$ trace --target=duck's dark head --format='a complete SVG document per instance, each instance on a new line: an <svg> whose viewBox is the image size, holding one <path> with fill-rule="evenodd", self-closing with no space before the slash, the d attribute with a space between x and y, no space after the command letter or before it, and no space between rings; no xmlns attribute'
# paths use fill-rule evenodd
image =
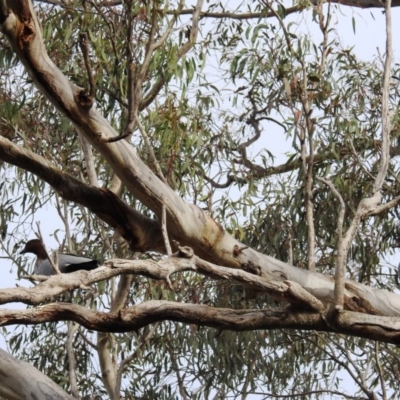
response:
<svg viewBox="0 0 400 400"><path fill-rule="evenodd" d="M29 240L25 245L25 246L20 253L20 254L31 253L35 254L38 258L43 259L49 258L48 257L48 256L43 243L40 239L32 239L34 240Z"/></svg>

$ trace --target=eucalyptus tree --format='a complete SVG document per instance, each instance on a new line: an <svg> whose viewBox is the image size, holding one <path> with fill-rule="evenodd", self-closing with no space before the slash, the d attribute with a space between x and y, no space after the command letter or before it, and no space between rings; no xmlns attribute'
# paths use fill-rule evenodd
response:
<svg viewBox="0 0 400 400"><path fill-rule="evenodd" d="M1 227L3 252L18 266L16 278L30 281L29 286L0 289L0 326L16 326L3 331L11 354L0 351L0 395L6 398L124 398L141 399L276 398L399 398L400 297L396 293L397 277L384 260L399 244L398 205L400 201L399 171L398 74L392 53L391 2L385 2L386 53L373 61L361 61L352 49L341 47L331 21L342 12L333 4L299 2L291 7L264 0L231 4L148 1L62 1L1 0L0 12L2 30L0 59L1 87ZM51 226L60 249L98 259L101 265L96 270L36 277L24 259L16 255L23 242L39 233L44 224ZM278 162L269 145L288 138L287 160ZM319 35L310 35L293 16L311 15ZM380 1L356 2L353 6L383 7ZM6 305L14 301L29 306L13 310ZM49 216L36 225L41 210L46 209Z"/></svg>

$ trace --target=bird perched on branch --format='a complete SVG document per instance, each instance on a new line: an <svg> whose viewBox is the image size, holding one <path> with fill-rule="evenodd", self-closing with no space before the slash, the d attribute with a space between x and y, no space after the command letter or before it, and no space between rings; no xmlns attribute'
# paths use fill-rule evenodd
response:
<svg viewBox="0 0 400 400"><path fill-rule="evenodd" d="M49 260L49 256L41 240L37 239L27 241L24 248L19 254L31 253L35 254L37 257L34 269L34 273L38 275L45 275L47 276L56 274ZM71 273L80 270L92 270L98 267L97 260L70 254L58 254L58 267L61 273Z"/></svg>

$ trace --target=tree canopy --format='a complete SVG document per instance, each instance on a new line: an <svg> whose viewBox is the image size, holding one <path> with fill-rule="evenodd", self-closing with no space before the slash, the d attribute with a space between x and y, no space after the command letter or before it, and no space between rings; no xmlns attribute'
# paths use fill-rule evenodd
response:
<svg viewBox="0 0 400 400"><path fill-rule="evenodd" d="M400 199L399 164L399 64L393 59L391 8L399 2L347 1L346 6L382 8L386 21L385 52L372 60L361 60L354 49L342 46L332 20L350 9L333 3L299 1L290 5L262 0L226 3L98 0L0 0L1 45L0 60L0 231L3 254L13 262L15 276L26 285L0 289L0 321L9 352L0 351L0 396L11 399L34 398L135 399L296 398L397 399L400 393L400 299L396 270L384 260L400 245L399 207ZM99 269L47 276L34 275L29 261L18 254L27 240L38 237L45 240L43 226L58 245L55 253L71 253L99 260ZM287 142L284 158L271 150L277 142ZM302 28L301 16L311 15L311 31Z"/></svg>

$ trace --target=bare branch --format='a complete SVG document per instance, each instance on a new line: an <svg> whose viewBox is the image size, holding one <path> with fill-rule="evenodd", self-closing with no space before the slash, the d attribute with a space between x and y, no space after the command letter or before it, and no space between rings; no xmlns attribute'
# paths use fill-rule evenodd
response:
<svg viewBox="0 0 400 400"><path fill-rule="evenodd" d="M71 274L61 274L56 276L44 277L46 281L30 289L22 287L0 290L0 304L12 302L22 302L27 304L38 305L68 290L82 287L86 288L92 284L122 274L138 274L167 281L170 275L178 271L195 270L204 275L236 282L267 293L278 301L288 302L321 312L333 301L334 281L332 277L319 274L313 274L306 270L299 269L274 260L270 267L257 265L250 261L243 265L243 269L247 269L252 272L247 272L243 270L223 267L202 260L197 257L193 260L192 251L188 252L185 248L179 247L178 257L173 256L162 260L157 263L143 260L126 260L116 259L107 261L106 265L112 268L102 267L92 271L81 271ZM374 289L354 281L345 280L344 305L346 309L377 315L400 316L400 296L394 293ZM246 248L240 252L245 253L252 249ZM330 324L335 324L334 319ZM263 256L267 259L272 260L268 257ZM306 286L307 290L301 288Z"/></svg>
<svg viewBox="0 0 400 400"><path fill-rule="evenodd" d="M137 274L146 276L152 278L165 280L172 274L181 271L194 270L194 262L185 258L171 257L158 262L143 260L134 260L112 259L107 261L106 266L90 271L78 271L74 273L54 275L40 279L41 283L31 288L19 287L1 290L0 293L0 305L14 301L18 301L32 305L38 305L69 290L83 288L86 290L92 284L103 280L107 280L119 275L128 274ZM116 307L122 307L126 304L120 301L113 306ZM33 279L41 277L33 275L29 277Z"/></svg>
<svg viewBox="0 0 400 400"><path fill-rule="evenodd" d="M391 121L391 114L389 110L389 94L390 86L391 68L393 55L392 42L392 31L391 8L391 0L384 1L385 8L386 28L386 49L384 70L383 75L382 98L381 102L382 102L381 112L382 118L382 143L380 163L379 169L373 188L374 193L380 191L384 182L388 169L389 164Z"/></svg>
<svg viewBox="0 0 400 400"><path fill-rule="evenodd" d="M250 174L252 179L267 177L285 173L298 169L302 167L302 160L300 156L292 161L276 166L273 166L265 168L259 165L253 163L248 160L235 160L235 162L247 166L250 170ZM314 166L331 162L339 159L348 157L355 154L352 151L343 146L337 146L334 152L324 150L314 155ZM206 178L208 182L210 182L213 187L220 188L224 188L229 187L232 183L239 182L243 184L250 180L245 177L236 177L229 174L226 182L221 185L210 178ZM390 158L400 155L396 147L391 147L390 152ZM381 147L381 140L374 140L371 145L371 149ZM310 157L306 155L306 164L309 164ZM355 149L359 148L355 145Z"/></svg>
<svg viewBox="0 0 400 400"><path fill-rule="evenodd" d="M116 391L116 384L117 362L116 345L114 335L110 332L116 332L111 330L106 330L98 332L97 343L97 350L99 361L100 366L102 373L102 380L111 400L116 400L120 398L119 390L118 392L118 396L114 398L114 394ZM82 325L87 327L84 323ZM119 314L115 313L117 315Z"/></svg>
<svg viewBox="0 0 400 400"><path fill-rule="evenodd" d="M166 250L167 255L170 256L172 255L172 251L168 236L167 224L166 213L165 205L163 203L162 214L162 222L161 224L163 237L164 239Z"/></svg>
<svg viewBox="0 0 400 400"><path fill-rule="evenodd" d="M338 310L343 308L344 291L345 283L345 272L347 253L344 251L342 243L343 241L343 225L344 221L345 211L346 210L344 201L342 197L333 184L330 180L319 177L316 178L322 182L329 187L334 195L338 200L340 204L340 207L337 225L337 259L335 271L335 282L334 303Z"/></svg>
<svg viewBox="0 0 400 400"><path fill-rule="evenodd" d="M387 396L386 391L384 376L381 364L379 360L379 355L380 351L379 350L380 344L377 340L375 343L375 358L376 364L378 371L379 377L382 393L382 398L383 400L387 400Z"/></svg>
<svg viewBox="0 0 400 400"><path fill-rule="evenodd" d="M325 305L312 294L304 289L297 283L289 281L279 282L275 280L268 280L252 273L237 269L223 268L195 257L193 258L191 249L180 248L178 254L162 260L157 263L152 261L112 259L104 263L111 268L102 267L92 271L81 271L71 274L64 274L48 277L48 279L33 288L11 288L0 291L0 304L18 301L28 304L40 304L68 290L79 288L86 288L94 283L123 274L137 274L168 281L170 276L178 271L195 270L200 273L214 278L237 282L255 290L266 292L278 301L288 302L321 312L325 310ZM346 292L347 297L351 299L351 294ZM187 252L182 254L182 250Z"/></svg>
<svg viewBox="0 0 400 400"><path fill-rule="evenodd" d="M154 152L153 147L150 142L149 138L145 130L138 117L136 114L135 119L146 146L146 148L150 157L150 160L152 164L156 170L157 175L164 183L168 183L167 182L163 174L160 166Z"/></svg>
<svg viewBox="0 0 400 400"><path fill-rule="evenodd" d="M2 377L2 382L0 386L0 394L2 398L11 400L30 399L53 399L76 400L64 391L51 379L28 363L14 358L2 349L0 349L0 374ZM35 385L31 384L35 381Z"/></svg>
<svg viewBox="0 0 400 400"><path fill-rule="evenodd" d="M58 214L64 225L68 250L69 253L74 254L74 250L72 244L72 240L68 218L68 215L67 204L64 200L62 205L61 206L60 201L57 195L55 196L56 200L56 209Z"/></svg>
<svg viewBox="0 0 400 400"><path fill-rule="evenodd" d="M84 330L80 328L78 332L81 337L93 350L97 351L97 345L95 344L90 340L87 337L82 331Z"/></svg>
<svg viewBox="0 0 400 400"><path fill-rule="evenodd" d="M396 207L399 203L400 205L400 195L392 200L384 204L379 205L372 210L365 214L367 215L363 216L366 218L371 216L375 216L381 214L390 210L391 208Z"/></svg>
<svg viewBox="0 0 400 400"><path fill-rule="evenodd" d="M15 310L0 309L0 326L6 326L16 324L37 324L67 320L75 321L88 329L104 332L127 332L139 329L155 322L168 320L237 331L244 331L260 329L293 329L331 331L332 327L328 325L325 318L320 313L304 312L291 312L287 309L254 309L238 310L217 308L196 304L183 304L167 301L153 300L121 310L117 313L108 313L92 310L72 303L52 303L35 309ZM337 333L342 333L395 344L400 344L400 318L367 315L348 311L339 314L338 323L335 329Z"/></svg>
<svg viewBox="0 0 400 400"><path fill-rule="evenodd" d="M103 137L102 140L103 142L108 143L114 143L121 140L126 138L130 136L132 132L130 131L125 131L125 132L113 137Z"/></svg>
<svg viewBox="0 0 400 400"><path fill-rule="evenodd" d="M224 19L243 20L269 18L275 17L275 13L265 11L256 13L216 12L211 12L205 11L200 14L201 18ZM365 8L384 8L384 6L380 0L347 0L344 2L341 0L332 0L331 3L339 3L345 6ZM55 5L65 8L69 7L73 7L73 2L65 0L64 1L56 0L39 0L38 2ZM106 0L98 3L98 7L104 7L109 8L119 6L123 4L123 0ZM285 15L289 15L303 10L307 7L298 5L293 7L285 8ZM190 15L193 13L193 9L185 9L180 11L176 10L169 11L166 13L173 15L177 14L180 15ZM394 0L392 3L392 7L396 7L400 6L400 0ZM317 5L319 0L311 0L312 4Z"/></svg>
<svg viewBox="0 0 400 400"><path fill-rule="evenodd" d="M178 385L179 389L179 392L183 400L188 400L188 399L185 388L184 382L181 375L174 351L169 345L168 347L168 351L170 355L172 364L172 367L175 371L177 378Z"/></svg>
<svg viewBox="0 0 400 400"><path fill-rule="evenodd" d="M370 392L365 386L363 382L359 373L354 372L355 363L353 361L348 355L348 353L341 351L346 358L348 362L344 362L341 358L337 356L338 351L332 347L332 344L326 340L324 336L318 333L315 334L321 339L324 344L324 346L319 345L317 341L312 343L317 346L322 352L326 354L346 371L360 388L365 393L368 395L368 399L370 399L369 392ZM341 350L343 350L339 343L335 342L335 346ZM328 347L329 353L327 350Z"/></svg>
<svg viewBox="0 0 400 400"><path fill-rule="evenodd" d="M79 138L81 143L84 157L85 160L87 176L89 184L98 187L98 180L96 171L94 163L94 159L93 154L92 147L91 145L84 136L85 135L78 135Z"/></svg>
<svg viewBox="0 0 400 400"><path fill-rule="evenodd" d="M68 326L66 344L67 353L69 366L69 379L71 388L72 396L78 399L80 398L79 393L76 377L76 360L73 345L74 334L75 334L79 327L79 325L71 321L69 321L67 325Z"/></svg>
<svg viewBox="0 0 400 400"><path fill-rule="evenodd" d="M156 331L159 326L159 323L154 323L156 324L153 324L149 332L143 339L139 345L134 352L127 357L122 360L121 359L120 365L118 369L117 374L116 388L121 386L122 375L125 369L129 364L130 362L136 358L137 358L139 350L143 348L151 339L154 335ZM114 394L117 395L117 393Z"/></svg>
<svg viewBox="0 0 400 400"><path fill-rule="evenodd" d="M189 39L186 43L182 45L178 52L178 54L179 58L183 56L185 54L193 47L196 42L196 40L198 33L198 26L200 19L201 15L201 11L204 1L205 0L198 0L195 7L192 11L193 15L192 18L192 25L190 31L190 35Z"/></svg>
<svg viewBox="0 0 400 400"><path fill-rule="evenodd" d="M247 180L242 178L238 178L234 176L230 175L227 176L227 178L226 182L222 183L219 183L204 174L202 175L205 180L210 183L212 187L217 188L225 188L229 187L232 183L236 182L237 183L243 183L243 184L247 182Z"/></svg>
<svg viewBox="0 0 400 400"><path fill-rule="evenodd" d="M182 58L195 44L197 39L198 31L198 23L200 19L199 10L201 11L202 3L204 2L199 0L194 10L190 10L189 14L193 14L192 23L190 30L190 35L189 40L185 43L178 49L178 53L177 58ZM152 88L148 92L146 96L143 100L140 97L137 111L140 111L146 108L153 101L169 79L169 77L166 72L162 71L160 76ZM175 15L174 19L170 21L166 30L161 38L157 42L152 44L152 50L153 52L157 49L162 46L170 33L174 23L176 22L176 18L181 14L176 11L169 13ZM181 1L181 6L183 3Z"/></svg>

